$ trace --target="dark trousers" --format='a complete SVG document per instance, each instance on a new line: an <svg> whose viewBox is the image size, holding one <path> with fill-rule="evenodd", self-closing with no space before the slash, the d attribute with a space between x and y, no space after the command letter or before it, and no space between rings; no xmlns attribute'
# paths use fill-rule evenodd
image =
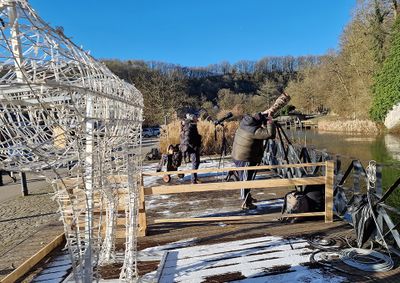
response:
<svg viewBox="0 0 400 283"><path fill-rule="evenodd" d="M255 178L256 172L255 170L244 170L242 171L238 171L238 174L241 181L247 181L252 180ZM255 166L258 164L255 162L249 162L245 161L233 160L236 167L242 167ZM250 189L246 189L245 188L241 189L241 199L243 199L243 200L250 197Z"/></svg>
<svg viewBox="0 0 400 283"><path fill-rule="evenodd" d="M190 157L192 165L192 170L195 170L199 168L200 162L200 152L199 150L195 150L197 151L190 152ZM191 181L193 182L197 181L197 173L193 173L192 175L191 173Z"/></svg>
<svg viewBox="0 0 400 283"><path fill-rule="evenodd" d="M178 169L173 166L172 165L172 154L162 154L160 161L157 167L157 171L162 171L163 167L166 166L166 170L169 171L175 171Z"/></svg>

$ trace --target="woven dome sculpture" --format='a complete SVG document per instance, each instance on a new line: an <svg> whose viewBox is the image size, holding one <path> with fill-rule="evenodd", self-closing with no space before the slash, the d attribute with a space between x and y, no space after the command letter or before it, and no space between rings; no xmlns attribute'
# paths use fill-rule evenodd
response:
<svg viewBox="0 0 400 283"><path fill-rule="evenodd" d="M137 277L136 262L137 200L141 166L141 133L143 102L141 93L133 86L119 79L110 70L68 39L61 28L54 29L41 19L25 0L0 0L0 165L4 170L38 172L53 184L65 230L67 242L73 264L75 282L88 281L98 277L97 266L118 260L115 254L115 233L119 205L125 209L126 247L120 278L130 282Z"/></svg>

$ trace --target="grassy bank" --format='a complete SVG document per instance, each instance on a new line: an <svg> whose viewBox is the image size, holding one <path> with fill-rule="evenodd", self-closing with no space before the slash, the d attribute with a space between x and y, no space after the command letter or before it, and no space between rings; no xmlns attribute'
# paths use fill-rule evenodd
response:
<svg viewBox="0 0 400 283"><path fill-rule="evenodd" d="M340 118L336 116L325 116L310 120L318 125L318 130L322 131L337 132L355 133L366 134L377 134L382 130L380 126L376 123L369 120L361 120L357 119L353 120Z"/></svg>

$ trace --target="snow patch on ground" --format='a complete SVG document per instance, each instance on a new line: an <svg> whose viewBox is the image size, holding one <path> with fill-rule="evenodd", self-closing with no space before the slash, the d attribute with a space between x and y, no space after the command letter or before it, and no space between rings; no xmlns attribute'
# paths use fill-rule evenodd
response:
<svg viewBox="0 0 400 283"><path fill-rule="evenodd" d="M161 212L157 212L157 214L168 215L191 217L197 217L237 215L245 215L269 212L271 210L276 209L281 207L283 203L283 199L269 200L256 203L258 209L249 211L242 211L239 206L235 212L230 208L218 207L205 210L207 211L178 212L172 213L170 210L181 205L180 203L171 200L173 195L155 195L150 197L146 198L146 207L149 209L165 209ZM144 177L145 186L156 186L162 184L161 177L155 176ZM215 160L206 160L201 163L200 168L218 168L219 159ZM205 173L203 174L199 174L199 179L207 177L216 176L218 181L219 178L224 179L226 173ZM154 163L153 164L149 164L143 167L144 171L155 171L158 164ZM186 204L194 207L204 201L200 200L189 200ZM232 161L225 161L222 168L235 167ZM190 182L190 175L188 175L182 180L178 179L178 183L182 182L186 183ZM191 169L191 164L185 164L179 168L182 170ZM256 195L261 195L276 196L276 193L268 193L260 192Z"/></svg>
<svg viewBox="0 0 400 283"><path fill-rule="evenodd" d="M336 283L343 282L345 278L330 275L318 269L310 269L304 265L310 262L310 254L312 250L308 248L308 244L306 240L302 239L284 239L280 237L267 236L269 237L264 237L217 244L189 247L174 250L170 250L166 253L160 275L160 283L173 282L203 282L207 277L239 272L247 278L235 282L280 282L284 283L293 282L327 282Z"/></svg>
<svg viewBox="0 0 400 283"><path fill-rule="evenodd" d="M147 248L138 252L138 261L152 261L161 260L162 257L166 251L172 250L193 245L197 243L197 238L192 238L183 240L175 242L174 242L159 246Z"/></svg>
<svg viewBox="0 0 400 283"><path fill-rule="evenodd" d="M144 185L147 187L158 185L162 177L158 176L144 176ZM219 160L205 160L200 163L199 169L210 168L218 168ZM142 167L143 172L155 172L157 168L157 163L152 163L146 165ZM226 172L220 173L199 173L198 176L200 178L220 176L221 178L225 176ZM185 170L191 170L193 166L189 163L183 164L179 168L180 171ZM221 168L234 167L234 163L231 161L225 161L221 166ZM183 179L179 180L178 178L178 182L185 182L190 181L191 177L190 174L186 174Z"/></svg>

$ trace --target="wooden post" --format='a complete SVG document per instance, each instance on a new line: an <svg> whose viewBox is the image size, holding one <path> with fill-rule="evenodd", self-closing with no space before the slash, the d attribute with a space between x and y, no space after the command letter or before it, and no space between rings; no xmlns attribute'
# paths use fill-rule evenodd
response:
<svg viewBox="0 0 400 283"><path fill-rule="evenodd" d="M329 223L333 222L333 197L334 177L334 161L330 160L329 160L327 161L326 162L326 168L325 173L326 171L325 182L325 223Z"/></svg>
<svg viewBox="0 0 400 283"><path fill-rule="evenodd" d="M20 174L21 180L21 184L22 196L26 196L30 193L28 193L28 188L27 183L26 174L25 172L21 172Z"/></svg>
<svg viewBox="0 0 400 283"><path fill-rule="evenodd" d="M139 215L138 213L139 219L139 228L138 235L141 236L146 236L147 232L147 222L146 217L145 200L144 187L143 176L141 173L141 181L139 189Z"/></svg>

